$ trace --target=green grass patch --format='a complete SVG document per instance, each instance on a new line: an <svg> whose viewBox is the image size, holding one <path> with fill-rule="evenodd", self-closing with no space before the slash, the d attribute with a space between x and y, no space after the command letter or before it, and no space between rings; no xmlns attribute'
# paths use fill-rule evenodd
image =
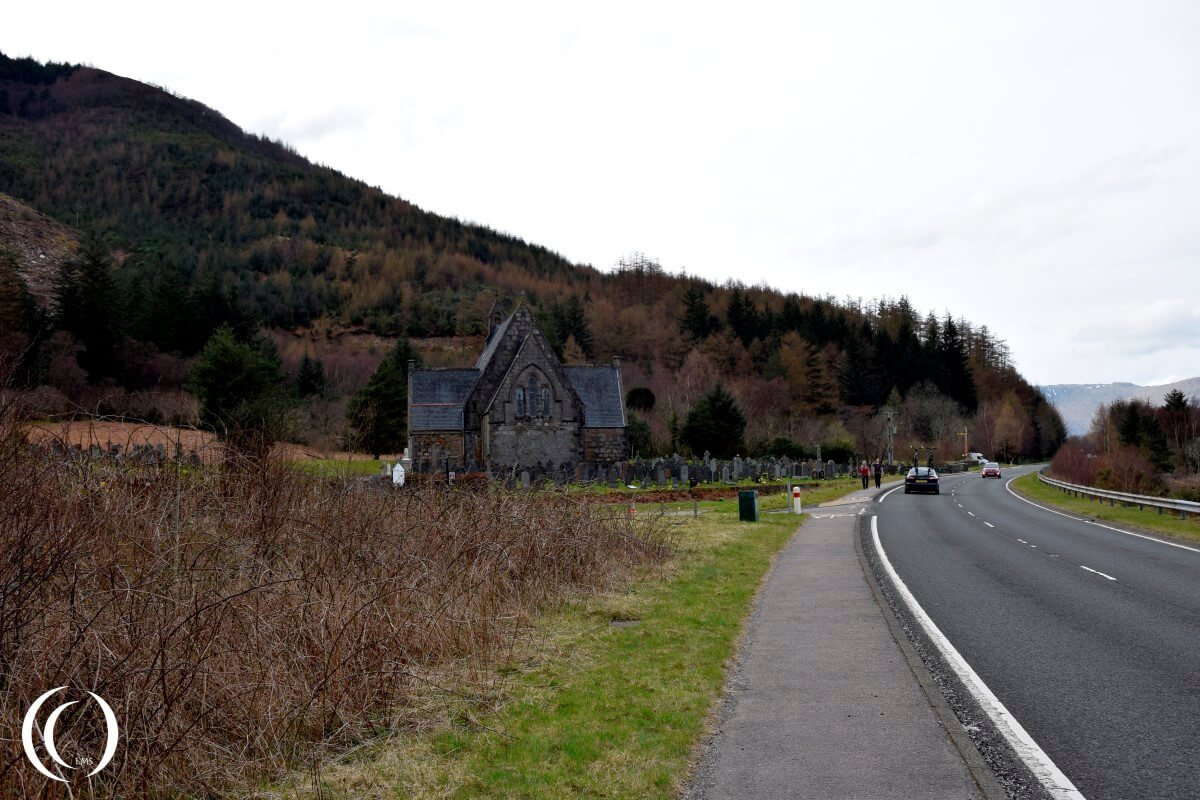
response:
<svg viewBox="0 0 1200 800"><path fill-rule="evenodd" d="M383 462L379 460L366 459L360 460L334 459L306 459L291 462L298 468L307 473L324 477L354 477L379 475Z"/></svg>
<svg viewBox="0 0 1200 800"><path fill-rule="evenodd" d="M674 798L688 777L689 769L724 687L726 671L760 583L776 555L804 518L788 514L764 514L758 524L738 523L736 501L703 502L707 514L666 518L677 530L677 553L668 566L634 579L617 591L579 598L543 613L510 660L494 668L494 689L486 699L447 701L439 723L424 732L400 732L349 758L283 788L273 786L268 796L430 798ZM832 500L860 487L858 481L839 481L805 494L806 503ZM785 506L783 494L760 498L762 510Z"/></svg>
<svg viewBox="0 0 1200 800"><path fill-rule="evenodd" d="M1182 520L1165 510L1160 516L1157 509L1149 508L1139 510L1136 506L1124 507L1119 503L1113 506L1091 499L1075 497L1038 481L1036 473L1031 473L1014 480L1011 485L1023 495L1034 501L1093 519L1117 523L1150 532L1200 541L1200 515L1189 515L1188 520Z"/></svg>

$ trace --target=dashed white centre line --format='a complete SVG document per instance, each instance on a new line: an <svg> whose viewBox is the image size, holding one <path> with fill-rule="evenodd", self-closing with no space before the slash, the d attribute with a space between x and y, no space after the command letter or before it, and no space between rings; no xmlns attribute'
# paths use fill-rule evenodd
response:
<svg viewBox="0 0 1200 800"><path fill-rule="evenodd" d="M971 516L977 516L972 512L968 512L970 511L966 512Z"/></svg>
<svg viewBox="0 0 1200 800"><path fill-rule="evenodd" d="M989 527L993 528L995 527L992 523L988 522L985 521L984 524Z"/></svg>
<svg viewBox="0 0 1200 800"><path fill-rule="evenodd" d="M1023 544L1027 544L1029 543L1025 540L1018 538L1017 541Z"/></svg>
<svg viewBox="0 0 1200 800"><path fill-rule="evenodd" d="M1093 569L1084 565L1080 565L1081 569L1085 570L1098 575L1111 581L1116 581L1115 577L1109 575L1099 571Z"/></svg>

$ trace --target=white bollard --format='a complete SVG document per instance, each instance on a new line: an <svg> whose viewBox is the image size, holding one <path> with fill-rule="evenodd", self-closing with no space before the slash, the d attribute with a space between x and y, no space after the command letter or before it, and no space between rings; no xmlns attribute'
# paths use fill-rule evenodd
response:
<svg viewBox="0 0 1200 800"><path fill-rule="evenodd" d="M792 510L794 514L803 514L802 509L801 490L799 486L794 486L792 489Z"/></svg>

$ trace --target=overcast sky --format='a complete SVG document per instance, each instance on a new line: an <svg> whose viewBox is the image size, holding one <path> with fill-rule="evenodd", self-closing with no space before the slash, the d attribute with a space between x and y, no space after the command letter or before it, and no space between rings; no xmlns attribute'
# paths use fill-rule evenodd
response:
<svg viewBox="0 0 1200 800"><path fill-rule="evenodd" d="M624 254L641 251L670 269L816 295L909 297L917 308L964 316L1005 337L1022 372L1036 383L1131 381L1144 384L1200 375L1200 2L882 2L702 3L342 2L333 3L20 3L4 8L0 50L9 55L87 63L200 100L248 130L283 139L306 156L434 211L504 230L606 270Z"/></svg>

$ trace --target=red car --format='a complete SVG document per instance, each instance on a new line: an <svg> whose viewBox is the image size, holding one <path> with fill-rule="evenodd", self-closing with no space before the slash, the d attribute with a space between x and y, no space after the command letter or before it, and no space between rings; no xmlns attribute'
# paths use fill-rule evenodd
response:
<svg viewBox="0 0 1200 800"><path fill-rule="evenodd" d="M995 462L987 462L982 469L982 478L994 477L998 479L1001 478L1001 470L999 464Z"/></svg>

